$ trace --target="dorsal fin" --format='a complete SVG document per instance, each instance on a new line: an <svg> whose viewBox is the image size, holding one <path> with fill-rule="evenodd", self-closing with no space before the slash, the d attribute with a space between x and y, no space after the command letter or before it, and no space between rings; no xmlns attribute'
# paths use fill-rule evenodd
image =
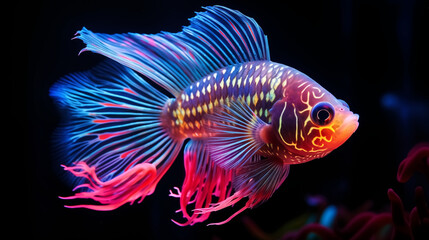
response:
<svg viewBox="0 0 429 240"><path fill-rule="evenodd" d="M223 67L244 62L262 60L269 60L269 51L267 39L259 25L252 19L235 10L220 6L204 7L205 12L200 12L194 17L190 19L190 25L183 28L182 32L176 33L163 32L153 35L130 33L109 35L109 34L94 33L84 28L78 32L77 38L83 40L87 45L82 51L88 50L99 53L115 60L143 74L176 96L185 88L194 82L199 80L206 75Z"/></svg>

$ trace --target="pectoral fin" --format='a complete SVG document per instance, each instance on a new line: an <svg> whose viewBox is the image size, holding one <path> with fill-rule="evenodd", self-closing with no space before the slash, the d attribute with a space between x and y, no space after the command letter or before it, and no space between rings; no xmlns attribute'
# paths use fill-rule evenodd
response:
<svg viewBox="0 0 429 240"><path fill-rule="evenodd" d="M238 100L230 102L229 106L225 105L221 110L210 115L208 119L212 124L210 130L213 135L206 142L212 159L216 164L225 169L229 170L234 169L238 169L246 164L249 160L265 143L260 136L260 133L264 127L268 125L256 116L245 102Z"/></svg>

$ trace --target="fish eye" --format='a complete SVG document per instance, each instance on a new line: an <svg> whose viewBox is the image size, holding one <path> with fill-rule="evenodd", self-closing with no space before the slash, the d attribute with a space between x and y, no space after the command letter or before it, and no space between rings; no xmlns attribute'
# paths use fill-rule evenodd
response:
<svg viewBox="0 0 429 240"><path fill-rule="evenodd" d="M313 107L311 113L311 120L316 124L321 126L329 124L332 120L333 120L335 111L332 105L326 102L320 102Z"/></svg>

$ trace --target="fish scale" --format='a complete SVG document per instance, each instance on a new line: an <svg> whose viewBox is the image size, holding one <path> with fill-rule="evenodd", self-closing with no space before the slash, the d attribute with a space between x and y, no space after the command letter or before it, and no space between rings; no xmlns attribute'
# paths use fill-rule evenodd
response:
<svg viewBox="0 0 429 240"><path fill-rule="evenodd" d="M290 67L280 64L267 61L256 61L230 66L219 70L194 83L185 89L184 89L179 98L169 101L164 108L163 117L170 126L168 127L175 136L180 137L203 138L207 136L207 125L210 124L205 118L206 114L211 114L232 100L241 97L249 106L253 112L257 115L265 122L269 123L271 119L269 112L272 106L282 95L283 89L287 85L280 83L286 82L288 74L293 74Z"/></svg>

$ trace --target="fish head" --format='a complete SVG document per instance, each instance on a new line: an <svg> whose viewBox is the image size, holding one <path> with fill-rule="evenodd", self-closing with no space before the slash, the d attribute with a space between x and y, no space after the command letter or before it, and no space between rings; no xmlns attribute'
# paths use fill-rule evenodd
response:
<svg viewBox="0 0 429 240"><path fill-rule="evenodd" d="M359 115L353 113L346 102L335 97L317 83L307 76L303 74L293 80L283 91L283 97L276 102L270 111L272 118L272 124L276 142L286 150L280 155L283 161L289 164L295 164L309 161L314 159L323 157L341 145L355 132L359 125L358 121Z"/></svg>

